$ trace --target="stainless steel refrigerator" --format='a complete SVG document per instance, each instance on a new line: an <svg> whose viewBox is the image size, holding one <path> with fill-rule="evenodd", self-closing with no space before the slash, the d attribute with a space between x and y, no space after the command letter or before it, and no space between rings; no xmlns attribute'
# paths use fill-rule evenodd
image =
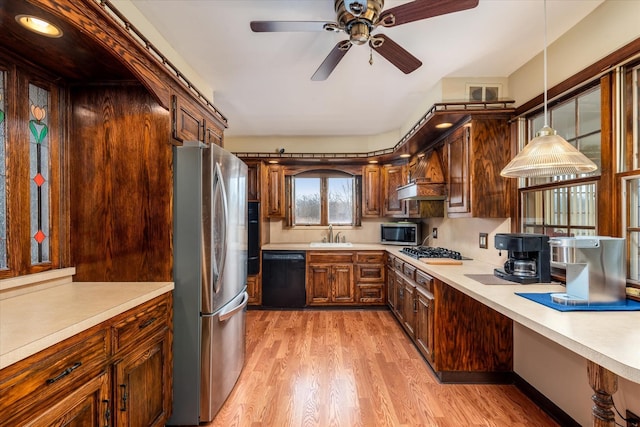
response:
<svg viewBox="0 0 640 427"><path fill-rule="evenodd" d="M188 142L174 149L174 332L173 414L167 425L194 425L212 420L232 390L243 368L245 353L245 318L248 295L246 291L247 261L247 167L241 160L220 147Z"/></svg>

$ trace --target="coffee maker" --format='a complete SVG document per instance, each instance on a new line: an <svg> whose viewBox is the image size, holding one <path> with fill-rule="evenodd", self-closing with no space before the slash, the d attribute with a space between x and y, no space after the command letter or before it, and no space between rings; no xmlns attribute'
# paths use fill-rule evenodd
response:
<svg viewBox="0 0 640 427"><path fill-rule="evenodd" d="M549 236L542 234L529 234L499 233L495 235L495 248L499 250L504 250L508 251L508 258L504 265L504 269L494 269L494 276L507 280L523 284L538 283L546 283L550 282L550 255Z"/></svg>

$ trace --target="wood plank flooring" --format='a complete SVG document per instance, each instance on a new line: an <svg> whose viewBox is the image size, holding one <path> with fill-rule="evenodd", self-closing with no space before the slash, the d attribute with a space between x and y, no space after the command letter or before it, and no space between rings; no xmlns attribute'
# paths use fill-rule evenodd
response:
<svg viewBox="0 0 640 427"><path fill-rule="evenodd" d="M557 426L554 422L513 385L440 385L432 372L391 314L384 310L306 310L302 311L248 311L247 316L247 355L245 367L236 387L210 427L248 426L253 427L312 426L362 427L383 426L438 426L445 427L480 426Z"/></svg>

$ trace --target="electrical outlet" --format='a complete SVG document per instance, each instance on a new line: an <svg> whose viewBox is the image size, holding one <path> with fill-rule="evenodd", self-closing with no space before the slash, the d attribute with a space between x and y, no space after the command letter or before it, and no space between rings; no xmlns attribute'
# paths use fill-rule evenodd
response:
<svg viewBox="0 0 640 427"><path fill-rule="evenodd" d="M639 417L630 411L628 409L626 412L626 420L627 418L626 425L628 427L640 427L640 417Z"/></svg>
<svg viewBox="0 0 640 427"><path fill-rule="evenodd" d="M488 249L488 233L479 233L479 248L484 249Z"/></svg>
<svg viewBox="0 0 640 427"><path fill-rule="evenodd" d="M433 228L432 231L432 237L433 239L437 239L438 237L438 230L437 228Z"/></svg>

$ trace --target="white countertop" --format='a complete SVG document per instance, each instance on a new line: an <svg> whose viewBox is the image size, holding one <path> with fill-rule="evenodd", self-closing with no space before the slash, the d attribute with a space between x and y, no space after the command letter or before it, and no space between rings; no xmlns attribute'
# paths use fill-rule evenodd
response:
<svg viewBox="0 0 640 427"><path fill-rule="evenodd" d="M32 355L46 348L165 293L170 292L174 287L173 282L71 282L0 300L0 369Z"/></svg>
<svg viewBox="0 0 640 427"><path fill-rule="evenodd" d="M264 245L260 248L263 250L297 250L314 251L337 250L343 251L356 250L378 250L385 251L390 248L390 246L377 243L350 243L353 245L348 247L340 246L316 247L313 246L309 243L273 243ZM394 250L397 247L391 246Z"/></svg>

